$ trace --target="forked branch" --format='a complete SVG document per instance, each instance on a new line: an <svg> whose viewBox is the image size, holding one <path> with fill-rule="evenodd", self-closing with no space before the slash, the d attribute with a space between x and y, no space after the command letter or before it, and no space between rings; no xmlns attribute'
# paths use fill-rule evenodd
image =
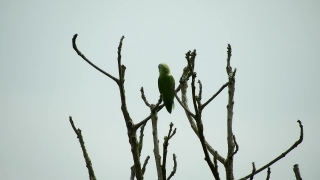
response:
<svg viewBox="0 0 320 180"><path fill-rule="evenodd" d="M139 146L138 141L136 136L136 132L137 128L135 128L135 126L129 114L126 104L126 99L124 85L125 70L126 68L121 62L121 56L122 44L124 37L124 36L121 37L117 52L118 54L117 60L118 64L118 67L119 79L116 78L111 75L95 65L84 56L77 47L76 44L76 39L78 35L76 34L75 34L72 39L72 44L74 49L77 53L83 59L96 69L104 74L116 82L119 88L121 100L121 108L124 119L126 124L128 137L134 162L134 169L136 176L137 180L143 180L143 175L141 167L140 159Z"/></svg>

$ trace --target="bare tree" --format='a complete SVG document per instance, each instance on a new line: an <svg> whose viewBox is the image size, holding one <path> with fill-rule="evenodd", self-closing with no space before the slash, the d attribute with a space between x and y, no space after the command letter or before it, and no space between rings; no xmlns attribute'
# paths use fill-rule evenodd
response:
<svg viewBox="0 0 320 180"><path fill-rule="evenodd" d="M225 168L227 180L234 180L233 167L233 159L239 149L239 147L232 129L235 88L235 80L237 69L233 69L230 64L232 53L231 45L228 43L227 52L227 64L226 69L228 81L222 85L220 89L215 93L206 101L202 104L202 83L198 79L199 90L196 94L196 82L197 74L195 71L196 50L188 51L185 56L187 64L182 73L178 86L175 90L175 97L184 110L189 123L196 136L198 137L205 157L204 159L212 173L213 177L217 180L221 179L219 174L218 163L221 163ZM142 166L140 158L143 145L144 130L147 122L151 119L152 126L153 144L154 148L153 150L156 166L158 180L168 180L173 177L177 170L177 156L173 154L174 167L168 177L166 164L169 141L177 132L176 128L173 129L174 124L170 122L168 134L164 137L162 159L161 158L157 124L158 122L158 113L163 107L161 94L156 104L149 104L142 86L141 91L141 97L144 102L150 109L150 114L136 124L129 115L129 111L126 105L126 99L124 83L126 67L121 63L121 53L124 36L121 37L118 49L118 77L116 78L98 67L83 55L77 47L76 42L77 34L75 34L72 39L73 48L79 56L93 67L114 81L118 85L121 99L121 110L126 124L127 132L133 159L133 165L131 169L130 179L143 180L146 169L150 156L146 157ZM226 157L222 157L205 138L204 133L205 126L202 120L202 113L206 106L214 100L226 87L228 87L227 120L227 137L228 151ZM255 175L268 168L266 180L270 180L271 165L283 158L303 141L303 127L301 121L298 120L300 131L300 137L292 146L277 157L258 169L257 170L253 161L252 165L253 167L251 173L244 177L239 180L253 179ZM84 141L80 129L76 128L71 116L69 118L71 125L79 140L88 170L90 180L96 180L91 161L84 145ZM191 77L192 106L193 111L189 108L187 94L188 86L188 82ZM298 165L294 165L294 170L297 180L302 179L299 170ZM140 129L139 139L137 136L137 129ZM176 94L181 91L181 98Z"/></svg>

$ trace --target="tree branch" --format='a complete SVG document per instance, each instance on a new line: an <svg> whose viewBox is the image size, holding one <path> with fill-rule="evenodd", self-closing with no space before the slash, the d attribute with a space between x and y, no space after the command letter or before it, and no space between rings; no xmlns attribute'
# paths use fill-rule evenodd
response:
<svg viewBox="0 0 320 180"><path fill-rule="evenodd" d="M78 127L78 130L75 126L71 116L69 116L69 120L72 127L77 136L77 137L79 140L79 141L83 154L86 164L87 170L88 168L89 179L92 180L96 180L96 179L92 165L92 163L90 159L84 144L83 135L82 137L81 131Z"/></svg>
<svg viewBox="0 0 320 180"><path fill-rule="evenodd" d="M197 105L196 101L195 84L196 73L194 71L194 62L196 54L196 50L194 50L192 54L193 54L192 58L188 58L190 57L188 53L190 52L190 51L186 54L186 58L188 62L188 66L191 72L192 76L191 88L192 92L192 96L195 113L195 120L197 125L198 131L199 136L198 136L201 143L202 148L205 156L205 160L207 163L212 173L216 180L220 180L219 173L217 172L215 167L209 156L209 154L206 146L203 125L201 118L201 112Z"/></svg>
<svg viewBox="0 0 320 180"><path fill-rule="evenodd" d="M229 180L234 180L233 169L233 157L235 150L235 145L233 135L232 125L233 119L233 112L234 100L235 84L235 80L236 68L233 72L230 64L230 60L232 55L232 50L230 44L228 44L227 50L228 48L227 55L228 53L226 70L227 72L229 81L228 86L228 91L229 97L228 95L227 115L227 134L228 150L228 154L226 160L225 166L226 170L226 179Z"/></svg>
<svg viewBox="0 0 320 180"><path fill-rule="evenodd" d="M238 151L239 149L239 147L236 141L235 135L233 135L233 139L235 144L235 148L236 148L234 152L232 154L233 157Z"/></svg>
<svg viewBox="0 0 320 180"><path fill-rule="evenodd" d="M116 78L108 73L104 71L94 64L83 55L80 51L81 50L78 50L76 43L76 39L78 35L79 34L75 34L72 39L72 42L73 48L77 53L79 56L93 67L99 71L113 80L118 84L119 83L119 79Z"/></svg>
<svg viewBox="0 0 320 180"><path fill-rule="evenodd" d="M173 156L174 166L172 171L167 179L168 180L169 180L173 177L176 172L177 168L177 163L176 156L174 153Z"/></svg>
<svg viewBox="0 0 320 180"><path fill-rule="evenodd" d="M146 166L150 158L150 156L147 156L145 160L143 165L142 172L144 175L146 168Z"/></svg>
<svg viewBox="0 0 320 180"><path fill-rule="evenodd" d="M206 106L216 97L222 92L224 88L228 86L229 82L227 82L223 85L222 86L211 98L200 107L200 108L202 111L205 107Z"/></svg>
<svg viewBox="0 0 320 180"><path fill-rule="evenodd" d="M199 137L198 129L195 124L194 119L196 117L192 117L189 112L190 112L188 105L187 92L188 84L188 80L191 75L188 65L183 70L183 72L180 79L180 85L177 87L181 89L181 97L182 103L186 113L186 115L191 127L195 134ZM206 147L210 153L214 156L217 156L218 161L223 164L225 163L225 159L215 150L212 148L210 144L206 141L205 142ZM186 54L190 56L191 56L190 51ZM192 58L193 60L194 63L194 58ZM177 100L179 100L178 97Z"/></svg>
<svg viewBox="0 0 320 180"><path fill-rule="evenodd" d="M146 125L146 123L142 125L140 129L139 144L138 142L139 146L139 156L141 156L142 149L143 145L144 129Z"/></svg>
<svg viewBox="0 0 320 180"><path fill-rule="evenodd" d="M200 113L202 111L201 107L202 93L202 84L200 80L198 80L199 88L199 92L197 96L196 97L196 101L198 105Z"/></svg>
<svg viewBox="0 0 320 180"><path fill-rule="evenodd" d="M255 171L256 171L255 164L256 163L252 162L252 171L251 175L250 180L253 180Z"/></svg>
<svg viewBox="0 0 320 180"><path fill-rule="evenodd" d="M147 100L145 96L143 87L142 86L140 90L141 92L141 97L145 103L147 107L148 106L150 109L150 105Z"/></svg>
<svg viewBox="0 0 320 180"><path fill-rule="evenodd" d="M152 131L154 147L154 151L153 149L155 159L157 172L158 178L158 180L163 180L163 177L161 165L161 160L159 144L158 134L157 123L158 122L157 109L156 110L155 105L152 104L150 107L151 113Z"/></svg>
<svg viewBox="0 0 320 180"><path fill-rule="evenodd" d="M95 65L88 60L78 49L76 45L76 42L77 34L75 34L72 40L74 50L78 53L79 57L80 56L92 66L116 82L119 88L121 100L121 108L124 119L126 124L128 137L134 162L135 170L135 172L137 180L143 180L143 175L141 169L139 146L136 135L136 129L134 124L130 116L126 105L126 101L124 85L124 81L125 71L126 67L125 66L121 64L121 56L122 44L124 37L124 36L121 37L117 52L118 56L117 59L118 63L119 79L117 79L109 74L105 72Z"/></svg>
<svg viewBox="0 0 320 180"><path fill-rule="evenodd" d="M183 108L186 112L187 113L193 118L195 119L196 118L194 114L186 107L185 106L177 95L176 93L174 94L176 98L179 103Z"/></svg>
<svg viewBox="0 0 320 180"><path fill-rule="evenodd" d="M300 174L299 165L297 164L295 164L293 168L294 173L295 173L296 180L302 180L302 178Z"/></svg>
<svg viewBox="0 0 320 180"><path fill-rule="evenodd" d="M269 166L267 172L267 176L266 180L269 180L270 179L271 169Z"/></svg>
<svg viewBox="0 0 320 180"><path fill-rule="evenodd" d="M299 145L303 140L303 126L300 120L296 121L299 123L300 131L300 136L299 140L298 140L287 150L276 158L267 164L256 171L255 174L257 174L273 164L284 157L291 151ZM243 180L248 179L251 175L251 174L248 175L240 179Z"/></svg>
<svg viewBox="0 0 320 180"><path fill-rule="evenodd" d="M171 122L169 126L170 127L169 130L168 135L164 137L163 147L163 151L162 166L162 173L164 180L166 177L166 164L167 154L169 142L169 140L175 135L176 131L176 127L172 133L172 131L173 123Z"/></svg>

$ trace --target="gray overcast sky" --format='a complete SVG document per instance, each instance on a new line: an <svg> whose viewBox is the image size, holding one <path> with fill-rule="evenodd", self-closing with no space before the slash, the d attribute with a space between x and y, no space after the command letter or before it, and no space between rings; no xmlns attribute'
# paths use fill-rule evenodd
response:
<svg viewBox="0 0 320 180"><path fill-rule="evenodd" d="M117 84L93 68L80 58L72 48L71 40L75 32L79 34L77 41L79 49L94 63L111 74L117 76L117 48L121 35L125 36L122 54L122 62L127 67L125 84L129 110L134 122L138 122L150 114L140 97L140 87L144 86L146 95L150 103L156 103L159 96L157 84L158 72L157 64L164 62L168 64L177 82L186 64L185 53L189 50L197 49L196 70L203 84L203 100L207 99L213 94L227 81L226 66L226 47L229 42L233 47L232 66L237 69L234 115L234 132L241 149L235 158L234 172L237 180L251 172L251 164L253 160L258 168L270 161L291 146L299 138L298 118L303 122L305 133L304 142L282 160L271 167L271 179L294 179L293 165L298 163L304 179L315 179L320 176L319 168L320 154L319 112L320 90L319 76L320 38L320 1L234 1L226 2L194 0L174 1L35 1L0 1L0 89L0 179L12 180L31 179L44 179L48 180L65 179L88 179L87 171L78 141L68 121L68 116L72 116L77 127L82 129L87 148L98 179L129 179L130 168L133 163L124 122L120 108L120 99ZM182 109L176 101L176 107L170 116L164 109L159 114L159 134L161 143L168 130L170 121L174 123L178 134L170 141L168 171L172 166L171 153L177 153L178 169L174 179L213 179L209 169L205 162L200 143L190 127ZM227 151L226 134L226 115L227 93L225 89L205 110L203 116L207 140L225 157ZM151 126L149 122L146 128L142 160L148 155L151 156L144 179L155 179L156 175L151 134ZM260 180L266 178L266 170L254 178ZM226 175L221 163L219 167L221 177Z"/></svg>

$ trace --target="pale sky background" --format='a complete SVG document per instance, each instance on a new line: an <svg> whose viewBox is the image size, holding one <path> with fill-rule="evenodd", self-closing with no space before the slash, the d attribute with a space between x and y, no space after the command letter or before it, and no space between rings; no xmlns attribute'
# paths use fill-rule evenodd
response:
<svg viewBox="0 0 320 180"><path fill-rule="evenodd" d="M164 62L168 64L177 82L186 64L185 53L189 50L197 49L196 71L203 84L203 100L209 99L228 79L225 71L227 43L231 44L233 49L232 66L237 69L234 115L234 132L241 149L235 156L234 168L235 178L239 179L251 172L252 162L259 168L289 148L299 137L300 130L297 122L299 118L304 126L305 134L303 143L284 158L271 167L271 179L294 179L293 164L299 164L301 173L304 179L317 179L320 175L319 167L320 155L320 120L319 96L320 88L319 74L320 40L320 1L232 1L227 2L194 0L174 1L1 1L0 4L0 145L0 179L12 180L31 179L55 180L59 179L82 180L89 179L81 149L75 134L68 121L68 117L72 116L77 127L82 130L87 149L93 164L97 179L129 179L131 167L133 163L125 125L120 107L120 99L117 85L110 79L93 68L78 56L72 48L71 38L78 32L78 48L94 63L112 75L117 76L117 48L121 35L125 36L122 53L122 62L127 67L125 84L128 109L135 123L145 118L149 113L140 96L140 86L144 87L147 98L151 104L157 102L159 95L157 84L158 72L157 64ZM177 128L177 135L170 141L167 171L170 172L173 166L172 153L177 153L178 169L173 179L214 179L204 159L200 143L190 127L182 109L176 101L176 107L170 116L164 109L159 114L159 135L161 144L171 121ZM204 110L203 117L206 138L219 153L225 157L227 152L226 133L226 117L227 91L225 90ZM151 134L151 122L146 127L142 161L147 155L151 155L144 179L156 179L156 175ZM254 177L261 180L266 178L266 170ZM223 167L220 163L219 169L222 179L226 175Z"/></svg>

